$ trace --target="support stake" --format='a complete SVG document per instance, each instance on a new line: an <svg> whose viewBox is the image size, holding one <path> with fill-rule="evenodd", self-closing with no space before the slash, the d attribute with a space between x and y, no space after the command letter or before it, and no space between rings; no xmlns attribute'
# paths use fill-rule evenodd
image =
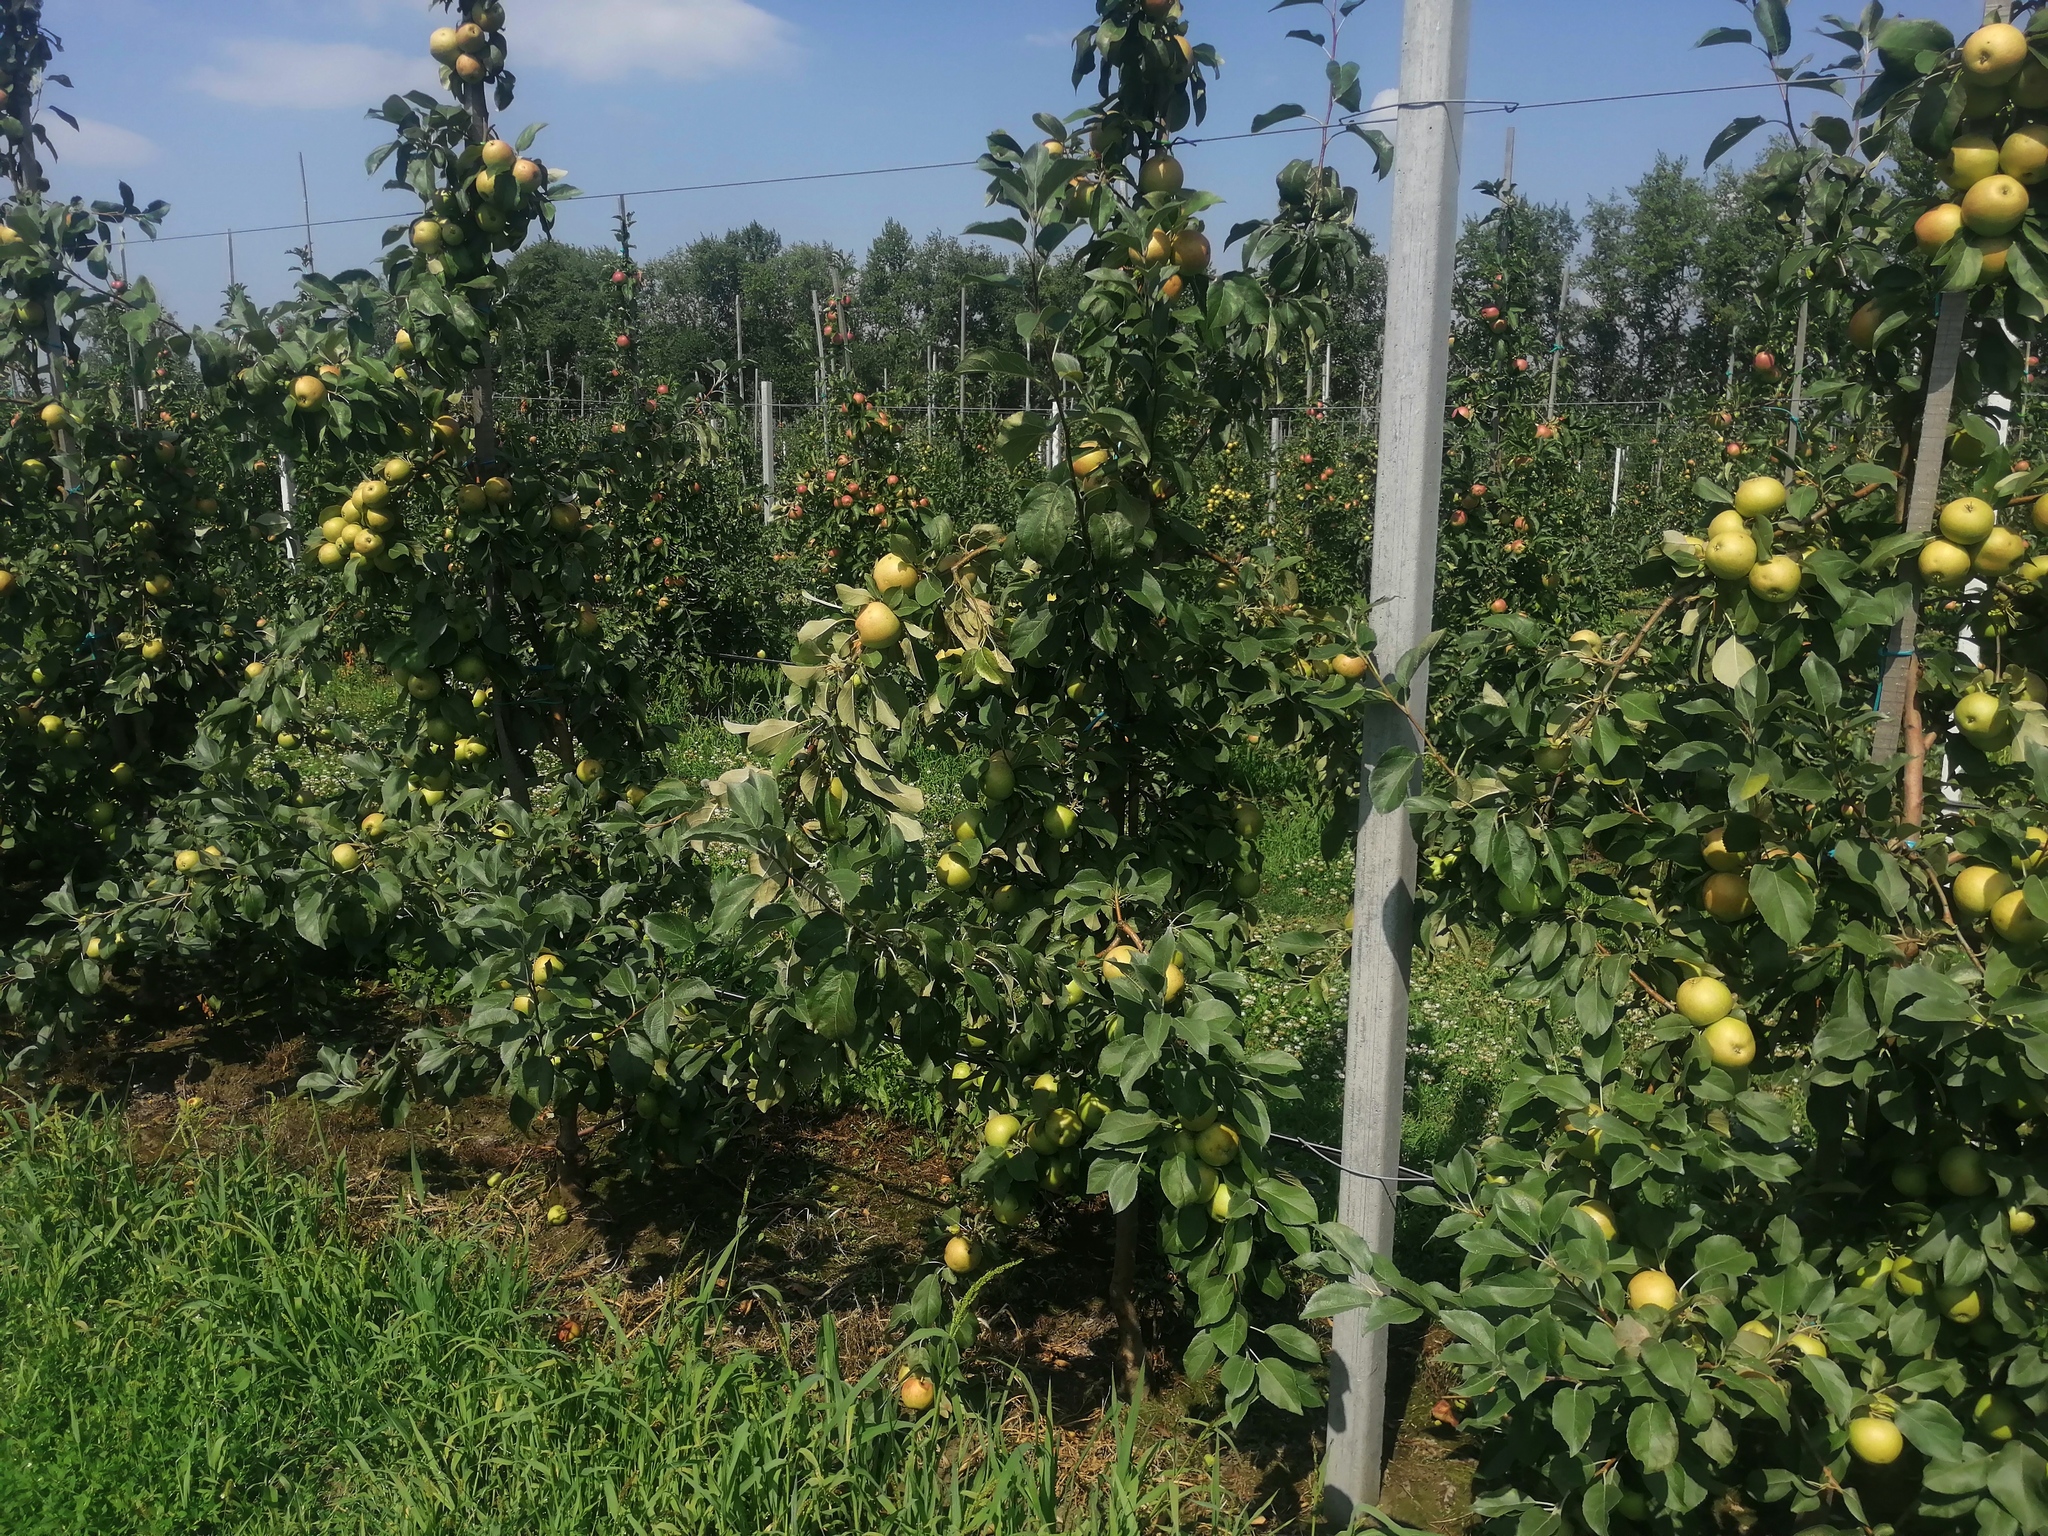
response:
<svg viewBox="0 0 2048 1536"><path fill-rule="evenodd" d="M1968 293L1943 295L1928 374L1929 384L1916 452L1905 526L1907 533L1927 533L1934 524L1963 337L1968 313ZM1882 716L1874 733L1871 762L1886 763L1901 749L1910 681L1912 677L1919 615L1916 601L1894 626L1887 647L1883 677L1875 707Z"/></svg>
<svg viewBox="0 0 2048 1536"><path fill-rule="evenodd" d="M1449 333L1472 0L1405 0L1400 95L1399 124L1387 298L1371 592L1380 672L1386 676L1431 630L1440 509ZM1345 1074L1344 1153L1338 1215L1376 1255L1392 1253L1404 1090L1416 848L1406 809L1379 815L1363 791L1355 856L1355 922ZM1330 1374L1325 1505L1339 1529L1379 1496L1387 1405L1388 1337L1365 1329L1362 1310L1336 1319ZM1363 783L1387 750L1418 745L1408 714L1388 704L1369 709L1363 735ZM1426 720L1427 665L1412 679L1409 710Z"/></svg>

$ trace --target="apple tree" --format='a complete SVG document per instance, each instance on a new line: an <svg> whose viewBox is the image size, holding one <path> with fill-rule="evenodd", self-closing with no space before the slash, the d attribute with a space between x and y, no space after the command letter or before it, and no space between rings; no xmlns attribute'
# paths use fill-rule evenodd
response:
<svg viewBox="0 0 2048 1536"><path fill-rule="evenodd" d="M2043 643L2019 509L2036 482L1999 447L1915 490L1941 507L1935 528L1908 524L1909 475L1942 476L1940 461L1910 463L1899 433L1928 403L1900 398L1949 365L1935 352L1896 351L1935 310L1963 321L1958 405L1984 408L2009 349L2005 325L2039 316L2026 197L1978 199L1940 241L1869 172L1884 155L1943 154L1951 182L1975 188L1955 147L2014 130L2048 72L2019 30L1993 25L1960 45L1933 23L1891 20L1868 36L1831 18L1829 32L1882 62L1856 120L1817 119L1781 272L1800 275L1814 304L1866 306L1859 351L1821 370L1829 439L1764 475L1702 479L1698 528L1666 535L1663 600L1624 637L1558 652L1500 622L1445 642L1439 665L1494 652L1507 629L1530 659L1431 730L1451 772L1414 803L1431 853L1430 922L1493 927L1503 991L1528 1003L1532 1020L1493 1135L1436 1171L1437 1237L1460 1250L1456 1283L1389 1286L1380 1319L1431 1312L1450 1333L1465 1423L1480 1444L1479 1515L1501 1531L1710 1531L1732 1517L1766 1528L2048 1530L2039 1415L2048 1404L2039 1142L2048 1095L2048 884L2042 881ZM1782 7L1757 0L1757 29L1776 68L1791 46ZM2010 236L2006 274L1984 274L1985 245Z"/></svg>
<svg viewBox="0 0 2048 1536"><path fill-rule="evenodd" d="M1200 1377L1217 1370L1233 1417L1262 1397L1294 1410L1315 1402L1313 1341L1293 1324L1286 1264L1319 1262L1318 1207L1271 1145L1269 1104L1294 1094L1292 1058L1247 1044L1238 1005L1250 968L1290 962L1256 927L1260 815L1246 765L1255 742L1312 752L1349 733L1370 640L1352 621L1315 624L1279 590L1291 562L1266 545L1231 557L1213 552L1187 513L1196 453L1244 423L1208 385L1255 345L1248 319L1271 301L1255 272L1216 277L1196 219L1214 199L1189 190L1171 136L1198 116L1213 52L1189 43L1179 8L1108 0L1076 44L1084 79L1100 58L1105 92L1076 129L1047 116L1030 142L994 134L983 162L999 217L976 231L1019 247L1020 348L978 354L972 366L1004 378L1030 377L1042 409L1009 418L1000 448L1019 467L1056 443L1003 521L963 527L948 515L892 519L885 552L802 630L788 665L786 715L747 730L775 774L735 775L700 837L746 850L752 867L716 886L714 917L736 948L768 956L729 1074L771 1103L890 1041L953 1096L984 1141L965 1178L981 1197L946 1272L975 1269L982 1241L1052 1205L1106 1194L1118 1230L1110 1287L1129 1373L1144 1360L1134 1275L1146 1216L1197 1325L1185 1364ZM964 766L964 811L933 826L919 744L941 745ZM1070 305L1046 301L1046 263L1077 237L1085 285ZM929 1328L944 1299L937 1271L909 1308Z"/></svg>
<svg viewBox="0 0 2048 1536"><path fill-rule="evenodd" d="M116 234L130 228L152 236L168 211L163 203L139 205L125 184L113 202L52 201L43 165L55 147L36 109L43 91L69 82L50 70L58 44L36 3L19 3L0 16L0 164L13 186L0 220L0 359L27 381L33 395L0 430L0 487L8 512L0 522L0 687L10 708L0 758L0 840L22 872L49 889L59 867L88 880L99 862L81 841L97 834L114 860L145 833L154 800L190 785L185 759L207 714L253 687L264 642L253 592L230 578L258 549L248 519L203 482L176 420L165 414L147 422L131 414L130 395L81 388L81 336L89 325L107 325L153 356L161 314L146 284L123 294L111 261ZM26 1033L38 1053L54 1036L40 1019ZM10 1011L18 1012L25 978L17 972L8 989Z"/></svg>

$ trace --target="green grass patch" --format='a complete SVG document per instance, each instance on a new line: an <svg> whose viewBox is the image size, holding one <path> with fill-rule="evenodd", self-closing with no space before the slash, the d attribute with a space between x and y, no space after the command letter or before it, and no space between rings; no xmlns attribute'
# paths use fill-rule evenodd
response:
<svg viewBox="0 0 2048 1536"><path fill-rule="evenodd" d="M1252 1529L1191 1441L1145 1441L1127 1410L1064 1434L1029 1397L966 1391L946 1411L907 1416L896 1407L894 1356L842 1368L829 1324L810 1363L794 1359L782 1334L737 1340L716 1264L679 1283L628 1331L600 1294L555 1295L515 1249L348 1198L340 1167L314 1178L282 1166L254 1138L204 1157L182 1140L145 1170L116 1119L27 1113L0 1120L0 1308L11 1337L0 1367L0 1506L22 1536L50 1533L453 1533L527 1536L605 1530L653 1536L1082 1533ZM556 1342L565 1306L590 1319L590 1333L572 1349Z"/></svg>

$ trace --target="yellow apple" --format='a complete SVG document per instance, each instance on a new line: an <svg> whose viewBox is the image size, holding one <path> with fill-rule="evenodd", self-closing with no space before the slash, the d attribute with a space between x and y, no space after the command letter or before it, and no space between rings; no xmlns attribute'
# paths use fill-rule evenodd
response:
<svg viewBox="0 0 2048 1536"><path fill-rule="evenodd" d="M957 1275L965 1275L973 1272L981 1263L981 1251L979 1245L963 1235L954 1235L947 1243L944 1252L944 1262L948 1270Z"/></svg>
<svg viewBox="0 0 2048 1536"><path fill-rule="evenodd" d="M1701 1034L1715 1066L1728 1071L1743 1070L1753 1063L1757 1049L1754 1035L1748 1023L1734 1018L1725 1018L1707 1027Z"/></svg>
<svg viewBox="0 0 2048 1536"><path fill-rule="evenodd" d="M1952 900L1958 909L1973 918L1982 919L1991 913L1999 899L2014 889L2013 881L2004 871L1987 864L1976 864L1965 867L1955 878L1952 887Z"/></svg>
<svg viewBox="0 0 2048 1536"><path fill-rule="evenodd" d="M1944 538L1957 545L1973 546L1981 542L1997 523L1996 509L1988 502L1975 496L1966 496L1952 501L1942 508L1939 517L1939 532Z"/></svg>
<svg viewBox="0 0 2048 1536"><path fill-rule="evenodd" d="M1966 741L1983 751L2001 750L2010 743L2016 729L2016 722L2010 709L1997 695L1974 689L1959 699L1954 709L1954 718L1959 731Z"/></svg>
<svg viewBox="0 0 2048 1536"><path fill-rule="evenodd" d="M1987 236L2000 236L2012 233L2023 221L2029 208L2030 198L2026 187L2013 177L2001 174L1987 177L1971 186L1964 196L1963 205L1966 226L1974 233Z"/></svg>
<svg viewBox="0 0 2048 1536"><path fill-rule="evenodd" d="M1961 48L1961 60L1966 79L1973 83L2001 87L2016 77L2029 57L2029 46L2026 34L2008 22L1996 22L1982 26L1965 39Z"/></svg>
<svg viewBox="0 0 2048 1536"><path fill-rule="evenodd" d="M1798 560L1787 554L1779 554L1757 562L1751 569L1748 576L1749 587L1756 596L1770 602L1785 602L1797 595L1803 582L1803 568Z"/></svg>
<svg viewBox="0 0 2048 1536"><path fill-rule="evenodd" d="M1236 1160L1239 1153L1240 1137L1234 1128L1226 1124L1219 1123L1210 1127L1195 1138L1195 1154L1210 1167L1221 1168Z"/></svg>
<svg viewBox="0 0 2048 1536"><path fill-rule="evenodd" d="M1993 1186L1991 1174L1984 1164L1982 1154L1975 1147L1961 1145L1948 1148L1936 1163L1937 1178L1949 1193L1964 1198L1976 1198L1988 1193Z"/></svg>
<svg viewBox="0 0 2048 1536"><path fill-rule="evenodd" d="M1952 202L1944 202L1927 211L1916 221L1914 228L1916 239L1922 251L1931 254L1939 249L1960 232L1963 226L1963 211L1960 205Z"/></svg>
<svg viewBox="0 0 2048 1536"><path fill-rule="evenodd" d="M1731 582L1745 579L1758 560L1758 548L1753 538L1745 532L1724 534L1710 539L1704 563L1709 571L1718 579Z"/></svg>
<svg viewBox="0 0 2048 1536"><path fill-rule="evenodd" d="M1958 136L1942 168L1943 178L1956 190L1965 191L1980 182L1999 173L2000 146L1986 134L1976 133Z"/></svg>
<svg viewBox="0 0 2048 1536"><path fill-rule="evenodd" d="M2019 126L2006 139L2001 149L2000 166L2002 172L2029 187L2048 179L2048 124L2028 123Z"/></svg>
<svg viewBox="0 0 2048 1536"><path fill-rule="evenodd" d="M1739 874L1724 872L1710 875L1703 885L1702 902L1708 914L1724 922L1733 922L1749 916L1754 908L1747 880Z"/></svg>
<svg viewBox="0 0 2048 1536"><path fill-rule="evenodd" d="M869 603L860 610L855 621L855 629L863 645L870 649L883 648L896 642L902 633L902 624L895 612L884 602L877 600Z"/></svg>
<svg viewBox="0 0 2048 1536"><path fill-rule="evenodd" d="M1740 870L1746 866L1749 858L1746 854L1729 849L1725 840L1725 828L1713 830L1702 837L1701 847L1703 860L1712 871L1731 872Z"/></svg>
<svg viewBox="0 0 2048 1536"><path fill-rule="evenodd" d="M1944 589L1960 586L1971 574L1974 559L1970 550L1938 536L1921 548L1917 562L1920 575L1927 586Z"/></svg>
<svg viewBox="0 0 2048 1536"><path fill-rule="evenodd" d="M1658 1269L1647 1269L1638 1272L1628 1281L1627 1291L1630 1308L1639 1310L1654 1307L1669 1311L1677 1307L1680 1294L1675 1283L1667 1273Z"/></svg>
<svg viewBox="0 0 2048 1536"><path fill-rule="evenodd" d="M1728 1017L1734 1002L1733 994L1724 982L1712 977L1695 976L1686 979L1678 988L1676 999L1677 1010L1698 1028Z"/></svg>
<svg viewBox="0 0 2048 1536"><path fill-rule="evenodd" d="M1771 477L1755 477L1745 480L1738 486L1734 500L1734 510L1746 519L1771 516L1787 506L1788 492L1783 482Z"/></svg>
<svg viewBox="0 0 2048 1536"><path fill-rule="evenodd" d="M2002 526L1993 527L1975 553L1972 570L1978 575L1993 580L2012 573L2028 555L2029 546L2025 538L2013 530Z"/></svg>
<svg viewBox="0 0 2048 1536"><path fill-rule="evenodd" d="M2023 891L2013 890L2000 898L1991 908L1990 919L1993 928L2003 939L2016 944L2035 944L2048 936L2048 924L2034 915L2028 905Z"/></svg>
<svg viewBox="0 0 2048 1536"><path fill-rule="evenodd" d="M875 562L872 572L872 587L878 593L913 589L921 578L918 569L894 553L887 553Z"/></svg>
<svg viewBox="0 0 2048 1536"><path fill-rule="evenodd" d="M1874 1465L1887 1465L1898 1460L1904 1449L1904 1436L1890 1418L1863 1416L1851 1420L1848 1429L1848 1441L1851 1451L1858 1460Z"/></svg>

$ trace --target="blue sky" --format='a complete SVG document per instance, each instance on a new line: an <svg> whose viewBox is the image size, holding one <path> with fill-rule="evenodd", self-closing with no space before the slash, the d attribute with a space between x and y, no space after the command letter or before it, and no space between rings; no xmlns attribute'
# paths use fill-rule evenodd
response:
<svg viewBox="0 0 2048 1536"><path fill-rule="evenodd" d="M1071 111L1066 39L1093 14L1088 0L506 0L519 97L503 126L548 123L538 147L588 193L973 158L991 127L1027 132L1033 110ZM81 137L53 122L63 156L53 178L60 194L110 195L116 177L173 204L170 236L283 223L300 215L298 154L305 154L315 218L410 214L412 201L365 176L362 158L382 137L363 112L392 89L432 81L425 36L443 15L420 0L47 0L46 20L67 44L60 63L77 87L54 98L86 121ZM1755 80L1759 59L1745 50L1690 46L1707 27L1743 21L1734 0L1476 0L1470 96L1527 102ZM1581 206L1636 179L1662 150L1697 160L1716 128L1742 110L1768 111L1767 92L1475 116L1469 122L1466 184L1498 174L1506 124L1517 126L1517 179L1527 195ZM758 217L793 239L828 239L859 252L890 215L919 233L957 230L981 215L981 184L970 168L851 181L635 198L645 255ZM1273 15L1266 0L1188 0L1196 38L1215 43L1226 58L1206 132L1243 133L1256 113L1282 100L1317 101L1320 58L1284 32L1317 16L1307 6ZM1191 179L1227 197L1218 224L1269 210L1273 171L1305 141L1279 137L1191 149ZM215 309L227 272L226 241L209 237L131 248L131 259L184 315L204 319ZM1397 81L1400 0L1368 0L1345 33L1371 97ZM261 301L285 295L294 233L238 236L236 269ZM371 261L383 223L315 231L324 271ZM585 243L604 239L613 203L607 197L564 212L561 237ZM1795 25L1809 30L1824 12L1859 10L1853 0L1794 0ZM1933 0L1919 8L1959 26L1979 12L1977 0ZM1365 193L1364 220L1377 237L1386 227L1388 195L1377 185ZM1369 183L1364 146L1352 145L1347 170Z"/></svg>

